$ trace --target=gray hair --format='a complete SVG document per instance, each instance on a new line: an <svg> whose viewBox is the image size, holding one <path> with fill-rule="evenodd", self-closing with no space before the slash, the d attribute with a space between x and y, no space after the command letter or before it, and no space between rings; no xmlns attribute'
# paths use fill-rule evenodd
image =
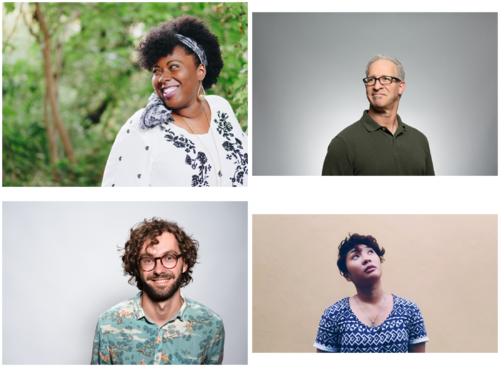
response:
<svg viewBox="0 0 500 378"><path fill-rule="evenodd" d="M365 73L367 77L368 75L368 71L371 64L378 60L388 60L396 64L397 68L396 77L403 81L404 81L405 77L405 73L402 65L399 61L399 60L386 54L375 54L370 60L367 65L367 67Z"/></svg>

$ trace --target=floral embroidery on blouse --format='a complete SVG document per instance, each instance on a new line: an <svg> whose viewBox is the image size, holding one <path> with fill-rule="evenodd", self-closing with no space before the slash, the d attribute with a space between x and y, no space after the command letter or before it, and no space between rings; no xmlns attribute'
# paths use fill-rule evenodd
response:
<svg viewBox="0 0 500 378"><path fill-rule="evenodd" d="M187 154L186 156L185 163L190 166L194 170L198 169L198 175L192 175L191 187L196 187L209 186L207 179L207 174L212 168L210 164L207 164L208 160L205 153L201 151L196 152L196 148L193 142L189 139L182 135L178 136L170 129L165 130L165 139L169 142L173 143L174 147L180 148L184 149ZM192 152L192 156L188 155Z"/></svg>
<svg viewBox="0 0 500 378"><path fill-rule="evenodd" d="M236 182L243 185L243 178L246 173L248 176L248 153L243 153L243 145L241 141L232 134L233 128L230 122L227 121L228 115L217 110L217 115L219 119L215 119L214 121L217 125L217 130L219 134L223 136L226 140L223 144L224 149L229 153L225 156L227 160L234 160L234 164L237 165L233 177L230 177L234 188ZM234 142L231 140L234 139Z"/></svg>

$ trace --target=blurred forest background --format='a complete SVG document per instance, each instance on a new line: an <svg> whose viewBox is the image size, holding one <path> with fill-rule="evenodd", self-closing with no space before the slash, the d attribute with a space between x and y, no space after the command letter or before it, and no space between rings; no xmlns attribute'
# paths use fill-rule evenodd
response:
<svg viewBox="0 0 500 378"><path fill-rule="evenodd" d="M248 16L247 3L3 3L3 28L2 32L3 74L2 88L3 102L2 122L3 136L3 186L100 186L107 158L116 135L127 119L139 109L145 107L148 97L153 91L148 72L135 67L136 55L135 46L148 31L159 23L184 15L193 15L208 21L210 30L218 37L225 63L217 84L206 92L222 96L230 102L243 129L247 132L248 71Z"/></svg>

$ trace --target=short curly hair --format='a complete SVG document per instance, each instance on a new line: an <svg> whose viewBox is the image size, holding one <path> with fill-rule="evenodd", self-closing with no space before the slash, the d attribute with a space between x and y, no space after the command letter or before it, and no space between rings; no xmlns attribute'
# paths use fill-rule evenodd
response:
<svg viewBox="0 0 500 378"><path fill-rule="evenodd" d="M338 256L337 265L339 269L341 275L344 276L349 273L346 264L346 260L348 252L360 245L365 245L368 247L373 249L379 257L382 263L384 260L383 255L386 253L384 248L381 249L378 244L376 239L370 235L362 235L355 233L345 238L340 244L338 248L339 251Z"/></svg>
<svg viewBox="0 0 500 378"><path fill-rule="evenodd" d="M192 16L183 16L173 20L161 23L156 27L150 30L142 39L136 48L139 55L137 64L150 72L159 59L168 55L173 51L176 46L182 46L188 55L193 55L197 67L201 64L200 60L194 51L179 40L176 34L180 34L193 40L202 47L206 55L208 62L206 69L206 75L203 81L204 88L208 89L217 83L217 79L223 66L223 62L219 43L217 38L208 28L205 21Z"/></svg>
<svg viewBox="0 0 500 378"><path fill-rule="evenodd" d="M130 230L130 237L123 248L118 249L124 252L121 258L125 276L130 275L129 284L134 285L134 280L139 291L144 289L139 274L138 258L144 245L149 239L150 243L145 247L148 248L153 245L159 244L157 238L166 232L173 234L177 241L181 253L183 261L187 266L186 272L182 273L181 283L181 287L188 285L192 280L192 269L197 262L198 257L197 255L199 244L196 240L186 234L183 229L174 222L171 222L154 217L150 220L144 219L144 221L137 224Z"/></svg>

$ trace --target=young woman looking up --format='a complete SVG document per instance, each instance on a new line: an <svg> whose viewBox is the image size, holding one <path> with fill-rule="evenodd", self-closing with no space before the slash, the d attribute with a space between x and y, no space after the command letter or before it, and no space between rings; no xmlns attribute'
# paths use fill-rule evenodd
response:
<svg viewBox="0 0 500 378"><path fill-rule="evenodd" d="M354 284L357 294L353 296L342 299L326 309L321 319L317 336L314 346L318 352L365 353L392 353L425 352L425 343L429 341L422 316L419 309L415 303L392 294L383 291L381 278L383 257L385 250L380 248L375 238L371 235L363 236L356 233L340 242L337 265L342 276L349 282Z"/></svg>

